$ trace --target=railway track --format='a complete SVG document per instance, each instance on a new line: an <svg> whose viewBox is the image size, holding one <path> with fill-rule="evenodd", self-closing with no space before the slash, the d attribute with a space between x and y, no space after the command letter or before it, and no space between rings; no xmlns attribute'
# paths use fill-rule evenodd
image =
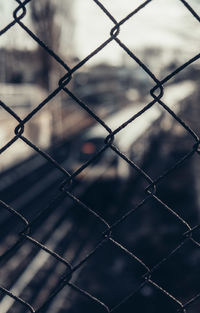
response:
<svg viewBox="0 0 200 313"><path fill-rule="evenodd" d="M89 215L86 220L86 224L82 225L82 220L77 219L77 214L73 215L73 207L70 201L65 200L63 203L49 214L48 218L35 227L31 237L34 238L41 243L48 249L52 250L73 264L78 260L80 255L84 255L92 248L92 244L89 240L93 228L97 229L98 225L97 226ZM52 273L60 271L55 269L61 266L63 275L66 270L66 265L62 267L49 253L34 246L33 242L27 241L14 253L14 256L1 267L1 280L6 287L17 296L23 296L23 292L25 292L25 299L26 297L27 287L30 291L31 298L27 301L34 302L38 305L42 304L38 297L40 298L40 291L44 291L45 289L48 296L51 290L49 283L45 285L45 281L48 282L52 280ZM0 306L2 312L12 312L12 307L15 301L7 295L1 299ZM34 280L37 275L40 275L40 271L44 271L47 261L49 270L47 270L45 276L43 274L43 281L36 289ZM58 279L61 276L53 274L53 281ZM16 305L13 312L18 312ZM90 229L90 233L86 228L86 225ZM90 242L88 247L88 241Z"/></svg>
<svg viewBox="0 0 200 313"><path fill-rule="evenodd" d="M42 212L47 205L52 199L53 195L58 193L59 186L64 177L63 173L54 167L48 162L40 156L36 155L23 163L2 174L1 178L0 189L2 199L26 218L31 224L31 235L26 235L22 245L17 246L7 258L2 257L2 266L0 270L1 278L1 284L15 295L24 299L37 310L44 305L46 301L50 296L58 282L65 273L68 267L67 262L73 267L83 259L96 245L103 228L105 229L105 225L99 220L94 218L89 212L83 213L83 208L73 204L73 200L68 197L60 199L57 205L50 208L41 215L37 222L34 221L39 213ZM109 218L110 204L115 198L114 188L113 184L109 186L104 181L100 189L98 184L94 185L103 175L109 166L108 163L97 176L95 180L82 178L81 183L77 183L72 192L81 200L94 208L98 214L99 208L96 207L96 203L92 201L100 191L101 207L102 208L101 214ZM8 248L12 250L19 238L18 236L21 227L12 214L2 210L0 225L0 244L1 254L4 255ZM58 313L62 312L62 307L71 293L70 287L66 287L52 300L51 304L38 311L41 312L47 312ZM0 296L0 313L18 313L25 312L25 308L11 297L5 294ZM54 159L58 161L67 170L69 163L67 152L71 143L68 141L59 145L57 150L54 149ZM76 282L79 275L79 271L75 271L71 283ZM109 195L110 199L108 200L107 190L113 190ZM57 253L60 257L59 261L57 258ZM53 250L51 255L48 250Z"/></svg>
<svg viewBox="0 0 200 313"><path fill-rule="evenodd" d="M56 169L51 170L48 163L35 156L29 160L4 174L2 178L6 183L1 185L1 191L4 197L3 200L6 201L29 221L33 220L37 214L45 207L58 187L63 178L63 174ZM81 227L82 221L78 221L81 215L73 212L73 205L71 199L67 198L62 200L56 208L49 210L46 216L41 216L40 221L34 225L31 237L35 239L49 249L55 251L63 256L73 264L81 252L83 247L85 252L87 252L88 232L85 227ZM0 271L1 275L1 284L17 296L23 296L24 290L30 289L31 298L30 301L36 302L36 304L41 305L39 294L39 290L43 289L43 284L36 289L34 285L34 279L45 267L48 262L51 271L47 271L44 281L51 281L51 272L60 265L51 255L37 247L30 240L25 240L22 246L14 250L12 255L3 263ZM16 219L8 212L3 213L1 219L1 227L0 231L1 237L0 243L2 254L14 245L18 239L19 228L16 224ZM13 298L6 296L1 298L0 306L1 312L18 312L18 306ZM91 184L90 180L83 185L77 185L74 191L79 197L83 196ZM64 158L59 160L64 168L67 166L67 162ZM88 216L87 224L91 229L95 221L89 222L90 218ZM65 152L69 143L66 143L61 147ZM19 313L22 309L21 304L19 306ZM33 161L33 168L30 167ZM67 270L65 265L63 270ZM17 176L19 180L15 179Z"/></svg>

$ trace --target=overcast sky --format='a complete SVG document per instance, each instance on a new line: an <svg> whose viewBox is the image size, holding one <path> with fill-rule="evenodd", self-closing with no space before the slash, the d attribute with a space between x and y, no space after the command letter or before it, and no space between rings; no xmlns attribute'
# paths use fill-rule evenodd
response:
<svg viewBox="0 0 200 313"><path fill-rule="evenodd" d="M144 46L158 46L170 48L179 48L183 49L188 53L192 53L199 52L200 25L191 14L179 0L154 0L122 26L119 37L130 49L140 48ZM76 3L77 18L79 22L77 26L77 35L75 36L77 43L81 47L80 51L81 57L85 56L99 44L108 38L110 30L113 26L112 22L105 15L92 0L77 0ZM101 2L106 6L118 22L143 2L140 0L102 0ZM112 61L117 60L122 54L121 50L114 42L100 54L105 58L109 56ZM199 5L194 0L189 1L199 13Z"/></svg>
<svg viewBox="0 0 200 313"><path fill-rule="evenodd" d="M121 27L119 38L132 50L146 46L157 46L172 49L177 48L182 50L186 54L193 55L199 52L200 26L198 22L185 7L180 0L153 0L149 4ZM75 43L76 53L80 59L85 57L104 41L109 38L110 31L114 24L109 19L92 0L57 0L57 4L60 1L72 1L74 4L74 16L76 24L74 37ZM118 22L137 7L143 1L139 0L102 0L102 2L115 18ZM29 39L19 27L15 26L7 35L3 35L0 39L0 46L6 45L23 47L30 48L34 47L33 41ZM106 61L114 63L119 63L123 56L122 51L114 41L95 58L96 62ZM1 28L12 19L12 12L17 3L13 0L8 0L4 1L0 0L0 10L1 14L0 23ZM199 0L187 0L200 14L199 6L200 8ZM30 23L28 16L23 21L28 24ZM61 41L65 42L64 36Z"/></svg>

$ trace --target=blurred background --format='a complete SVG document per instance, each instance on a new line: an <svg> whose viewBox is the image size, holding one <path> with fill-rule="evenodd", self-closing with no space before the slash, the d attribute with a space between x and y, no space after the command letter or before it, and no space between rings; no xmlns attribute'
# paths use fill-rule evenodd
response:
<svg viewBox="0 0 200 313"><path fill-rule="evenodd" d="M200 287L198 278L200 254L197 244L189 240L153 273L154 285L148 282L141 287L147 268L151 269L183 242L183 233L199 224L199 207L200 165L197 153L193 153L193 148L197 141L194 132L199 136L199 85L200 63L198 58L164 83L163 105L156 103L122 130L116 133L113 149L105 146L105 140L109 133L87 110L92 110L113 131L152 102L150 91L156 84L155 79L161 81L186 62L198 55L200 30L198 18L194 17L182 1L164 0L151 1L123 24L117 37L129 51L125 50L117 41L112 40L92 56L94 51L109 39L114 23L101 9L97 1L85 0L32 0L26 6L26 14L21 21L25 27L16 23L0 37L0 147L0 185L2 218L0 247L1 255L1 285L37 309L44 305L66 271L66 266L26 238L22 245L17 244L23 228L22 221L5 206L9 206L26 218L30 226L32 238L57 253L75 267L97 246L106 227L100 216L110 224L117 223L112 233L113 242L109 239L79 268L75 271L70 282L78 287L67 285L44 307L43 312L107 312L103 303L117 312L176 312L179 307L178 301L185 303L198 294ZM58 87L58 83L66 73L66 69L33 39L32 32L69 67L75 69L71 80L67 85L67 93L63 89L26 122L23 135L29 143L19 138L10 145L19 121L5 109L4 104L23 120ZM118 23L142 3L138 0L121 0L109 1L101 0L102 3ZM63 172L45 158L41 151L45 152L69 173L75 176L70 190L81 202L68 197L52 203L59 192L60 185L66 177ZM18 5L17 1L8 0L0 3L0 29L6 27L13 19L13 13ZM149 177L154 181L185 157L183 162L156 184L159 201L151 197L136 209L146 197L146 190L150 182ZM26 312L22 304L1 292L0 299L1 312ZM195 301L187 308L189 313L198 313L199 302ZM190 0L190 4L196 13L200 13L199 0ZM137 63L138 58L147 67L146 71ZM119 224L118 222L126 213L129 217ZM137 293L123 302L123 300L139 288ZM131 256L127 251L141 260L147 267ZM194 235L198 243L198 228ZM171 116L170 109L179 117ZM119 149L121 156L114 150ZM160 289L167 290L168 295Z"/></svg>

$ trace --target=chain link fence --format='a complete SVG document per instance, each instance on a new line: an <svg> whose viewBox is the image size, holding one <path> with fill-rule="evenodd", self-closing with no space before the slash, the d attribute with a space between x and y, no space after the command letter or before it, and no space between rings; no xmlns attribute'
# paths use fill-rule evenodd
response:
<svg viewBox="0 0 200 313"><path fill-rule="evenodd" d="M185 123L182 118L163 102L164 88L177 74L183 71L200 58L200 53L190 59L161 80L157 78L151 70L118 37L120 30L127 21L132 18L147 6L151 6L152 0L143 1L135 10L118 22L99 0L92 0L113 24L109 38L72 68L66 63L25 25L23 20L27 12L26 4L35 0L16 1L17 6L13 13L13 19L5 28L0 31L0 36L6 36L7 32L16 24L25 32L49 55L62 66L66 73L58 82L58 87L52 92L28 114L22 120L7 104L0 101L1 108L7 112L17 123L13 138L0 149L1 154L5 153L17 141L22 141L32 149L51 165L51 169L57 169L64 177L63 181L57 188L57 194L37 215L33 215L30 220L26 218L26 214L21 214L19 210L3 201L0 202L2 214L6 211L9 216L14 216L15 223L19 224L18 240L9 246L0 257L1 265L5 266L22 249L29 243L40 251L32 260L32 267L37 268L38 261L44 265L50 255L56 262L57 266L64 266L64 272L61 276L57 274L57 278L49 284L49 293L43 295L43 303L33 308L32 302L27 301L26 296L21 296L22 288L20 284L13 282L14 287L8 288L0 284L1 300L0 304L1 312L9 312L10 308L20 305L20 312L56 312L55 306L56 301L61 306L64 297L70 293L66 291L66 286L70 292L72 307L66 305L58 312L75 312L76 302L75 294L86 299L88 304L87 309L79 307L78 312L120 312L124 310L128 312L136 310L136 304L139 308L143 306L136 298L142 289L146 293L148 308L145 312L153 312L149 303L148 296L152 292L157 293L157 299L165 297L171 304L175 312L194 312L193 305L197 308L199 304L200 288L190 298L176 296L161 283L156 275L166 265L170 264L175 256L185 249L188 244L192 244L195 249L199 248L200 244L197 238L199 225L190 225L176 208L172 208L165 203L157 192L157 185L167 182L168 176L174 173L176 180L176 172L194 156L199 154L199 138L192 128ZM152 100L116 129L111 129L87 104L82 101L68 88L68 84L73 80L73 74L81 68L113 41L128 55L133 62L137 63L148 76L155 85L150 91ZM99 151L88 161L71 174L47 152L42 150L24 135L24 130L29 122L43 108L49 105L51 100L56 98L62 90L82 109L106 130L107 134L103 148ZM142 119L143 114L151 109L158 104L190 136L192 143L190 151L179 159L162 174L154 178L150 177L148 173L115 146L115 136L130 124L134 124L137 119ZM82 197L77 197L73 192L73 186L76 179L86 168L93 164L100 155L104 155L107 150L112 150L118 157L123 159L146 183L144 198L133 205L124 213L123 207L124 203L121 203L121 214L118 213L111 223L86 203ZM151 201L163 209L163 213L166 219L173 217L180 227L182 232L175 246L167 254L163 256L152 266L147 265L145 260L132 250L126 247L114 234L124 222L134 217L138 211L142 212ZM32 233L35 226L48 219L49 214L61 204L63 200L72 202L81 209L82 218L78 225L85 223L84 215L89 215L101 225L98 240L94 245L87 248L87 254L73 264L59 252L55 252L55 237L45 243ZM81 268L90 264L90 260L95 260L97 268L89 271L83 270L89 280L93 280L92 273L98 270L98 254L100 263L112 249L116 249L115 253L127 257L129 261L139 273L137 284L133 284L133 288L122 297L117 295L118 302L113 304L107 304L103 297L97 298L92 292L79 286L76 281ZM200 18L188 1L179 0L199 23ZM62 231L57 233L60 241L64 240L66 230L72 226L63 223ZM110 293L115 293L117 288L113 279ZM94 226L90 223L86 226L92 228L88 236L93 236ZM187 276L195 276L200 273L190 271ZM32 276L40 276L34 269ZM80 245L84 243L84 239L80 236ZM145 218L152 214L145 211ZM154 235L160 236L156 229ZM105 280L105 290L107 290L107 281ZM176 264L178 272L180 264ZM25 274L22 274L24 280L26 280ZM8 266L7 272L11 271ZM172 311L171 306L168 312ZM165 308L163 303L163 313Z"/></svg>

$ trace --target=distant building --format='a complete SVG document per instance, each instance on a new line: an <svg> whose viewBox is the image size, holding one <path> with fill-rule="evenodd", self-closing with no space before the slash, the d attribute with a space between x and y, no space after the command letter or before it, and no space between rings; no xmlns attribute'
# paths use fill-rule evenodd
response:
<svg viewBox="0 0 200 313"><path fill-rule="evenodd" d="M106 64L101 64L99 65L85 68L83 71L79 71L74 74L73 83L73 89L76 94L84 101L88 104L92 106L98 106L114 108L120 108L125 105L130 104L136 104L142 101L147 90L149 91L149 86L150 84L147 75L139 68L131 66L110 66Z"/></svg>
<svg viewBox="0 0 200 313"><path fill-rule="evenodd" d="M11 83L15 84L28 83L35 83L39 74L40 69L36 52L35 50L19 50L13 49L13 50L2 48L0 51L0 69L1 67L0 76L0 83Z"/></svg>
<svg viewBox="0 0 200 313"><path fill-rule="evenodd" d="M22 119L23 119L41 102L46 98L46 93L43 89L36 85L28 84L4 84L0 83L0 99ZM23 135L33 143L41 148L48 148L51 142L52 130L52 121L51 112L45 108L44 108L34 116L25 125L25 129ZM35 151L22 141L19 139L9 147L7 151L3 152L0 159L0 170L4 169L9 166L26 158L26 157ZM15 135L14 130L19 123L12 115L7 112L4 108L0 107L0 148L7 144Z"/></svg>

